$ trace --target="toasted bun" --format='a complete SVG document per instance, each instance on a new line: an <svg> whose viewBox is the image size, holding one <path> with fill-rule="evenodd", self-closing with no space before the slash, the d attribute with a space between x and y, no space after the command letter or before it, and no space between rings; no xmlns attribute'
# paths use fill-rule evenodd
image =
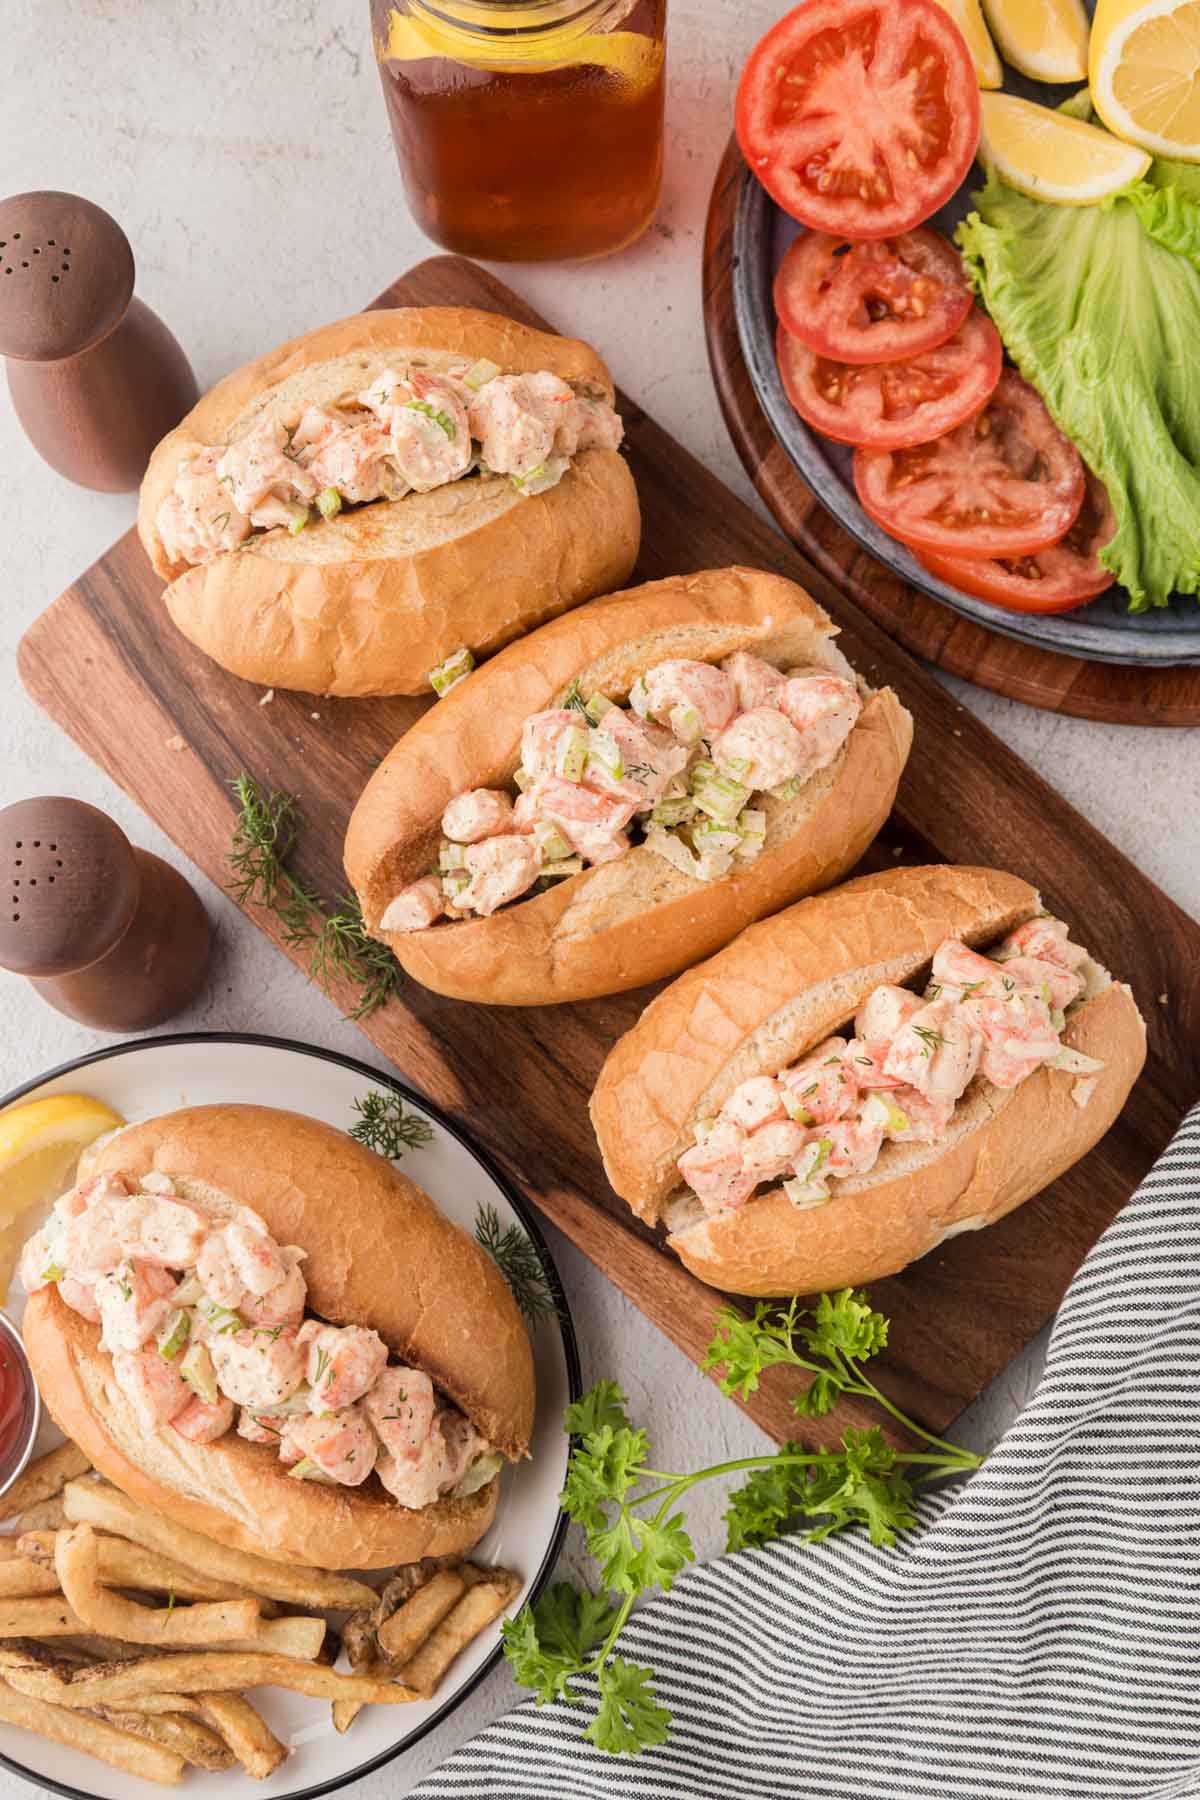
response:
<svg viewBox="0 0 1200 1800"><path fill-rule="evenodd" d="M487 357L509 372L548 370L611 404L614 390L605 364L589 346L471 308L407 308L358 314L288 343L220 381L156 448L142 485L138 531L155 571L167 581L166 605L180 631L232 673L269 685L343 696L426 692L429 672L463 644L483 656L556 614L627 579L636 557L641 529L636 490L625 461L614 451L585 450L555 489L523 500L504 477L475 478L347 512L293 536L280 527L260 535L248 547L194 567L169 561L156 527L157 509L172 487L180 460L242 436L265 416L293 425L308 404L333 402L362 391L388 365L413 360L432 368Z"/></svg>
<svg viewBox="0 0 1200 1800"><path fill-rule="evenodd" d="M768 816L766 847L753 863L717 883L695 880L642 846L487 918L440 923L422 932L387 933L378 922L397 891L428 868L440 837L440 816L451 797L473 787L506 784L517 767L522 724L528 716L558 703L572 681L623 699L638 674L670 656L715 661L744 648L781 667L816 664L853 679L853 672L836 647L834 624L805 591L782 577L733 567L654 582L593 604L513 646L458 686L402 738L372 777L352 814L346 842L345 865L371 931L389 944L404 968L424 985L446 995L498 1004L541 1004L610 994L667 976L727 942L745 925L800 896L834 882L858 861L890 809L911 742L911 719L890 690L873 692L860 682L864 709L837 760L805 785L791 802L760 801Z"/></svg>
<svg viewBox="0 0 1200 1800"><path fill-rule="evenodd" d="M343 1133L301 1115L254 1106L218 1105L186 1109L125 1128L106 1141L85 1172L168 1173L210 1210L235 1201L255 1209L278 1239L304 1247L310 1309L332 1323L371 1326L399 1359L424 1370L495 1446L513 1460L527 1453L535 1400L532 1350L510 1292L490 1258L406 1177ZM99 1328L66 1307L52 1287L31 1297L22 1330L40 1392L55 1419L102 1473L131 1496L212 1537L265 1555L327 1567L378 1567L468 1549L487 1530L498 1498L496 1481L466 1499L445 1498L417 1512L397 1505L373 1476L357 1490L295 1481L269 1448L230 1435L207 1445L190 1444L167 1426L147 1436L113 1379L111 1359L99 1346Z"/></svg>
<svg viewBox="0 0 1200 1800"><path fill-rule="evenodd" d="M1014 1090L1000 1090L980 1078L966 1091L946 1139L934 1146L888 1144L867 1176L838 1181L828 1204L810 1209L794 1208L781 1187L720 1218L705 1218L686 1199L674 1165L693 1139L695 1122L717 1111L735 1087L754 1074L777 1074L846 1022L880 981L904 983L920 973L946 936L984 947L1040 910L1037 891L1016 877L984 869L937 866L890 871L861 878L763 921L659 995L608 1056L592 1097L592 1118L610 1181L642 1218L655 1223L665 1215L676 1226L668 1240L691 1271L715 1287L751 1295L809 1292L866 1282L895 1272L960 1230L983 1228L1041 1190L1098 1142L1122 1107L1145 1059L1145 1028L1129 990L1093 965L1088 997L1071 1009L1063 1042L1105 1062L1084 1105L1078 1104L1073 1078L1042 1068Z"/></svg>

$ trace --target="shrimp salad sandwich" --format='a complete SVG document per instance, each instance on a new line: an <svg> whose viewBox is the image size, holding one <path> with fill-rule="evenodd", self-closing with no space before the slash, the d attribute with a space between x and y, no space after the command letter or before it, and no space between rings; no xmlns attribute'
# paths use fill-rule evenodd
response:
<svg viewBox="0 0 1200 1800"><path fill-rule="evenodd" d="M415 978L442 994L491 1003L537 1004L610 994L668 975L724 944L744 925L843 876L861 856L889 812L911 741L911 719L891 691L869 689L836 647L833 623L800 587L773 574L735 567L651 583L592 605L540 629L472 674L405 735L373 775L350 819L345 863L368 925Z"/></svg>
<svg viewBox="0 0 1200 1800"><path fill-rule="evenodd" d="M295 1114L245 1104L192 1107L122 1129L85 1154L78 1181L22 1253L25 1342L41 1395L56 1421L103 1475L135 1499L231 1547L326 1568L382 1567L466 1551L484 1534L496 1510L499 1468L526 1455L535 1405L529 1340L505 1281L487 1255L391 1164L335 1129Z"/></svg>
<svg viewBox="0 0 1200 1800"><path fill-rule="evenodd" d="M294 340L219 382L157 447L142 485L138 529L175 623L191 641L235 674L272 686L346 696L435 692L467 662L629 577L637 553L641 524L633 478L618 451L623 432L607 367L588 345L466 308L409 308L360 314Z"/></svg>
<svg viewBox="0 0 1200 1800"><path fill-rule="evenodd" d="M1145 1060L1145 1027L1129 989L1111 978L1023 880L991 870L942 866L900 869L862 878L765 920L666 989L611 1051L592 1096L591 1114L610 1181L642 1219L668 1225L670 1244L694 1273L717 1288L753 1295L824 1291L892 1274L955 1234L985 1227L1040 1191L1093 1147L1117 1117Z"/></svg>

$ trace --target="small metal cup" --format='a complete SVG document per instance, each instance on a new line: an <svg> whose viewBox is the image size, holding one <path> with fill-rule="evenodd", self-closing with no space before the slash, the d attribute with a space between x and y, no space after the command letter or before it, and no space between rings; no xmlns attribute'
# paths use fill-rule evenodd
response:
<svg viewBox="0 0 1200 1800"><path fill-rule="evenodd" d="M15 1360L22 1378L23 1394L17 1432L9 1448L0 1455L0 1497L8 1490L24 1470L32 1454L41 1422L41 1405L40 1398L20 1333L7 1314L0 1312L0 1356Z"/></svg>

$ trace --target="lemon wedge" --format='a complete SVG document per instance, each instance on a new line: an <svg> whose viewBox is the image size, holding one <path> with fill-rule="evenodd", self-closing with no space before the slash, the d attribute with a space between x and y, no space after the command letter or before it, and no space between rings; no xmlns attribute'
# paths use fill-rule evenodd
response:
<svg viewBox="0 0 1200 1800"><path fill-rule="evenodd" d="M1187 161L1200 161L1200 0L1098 0L1091 41L1090 82L1094 107L1113 132L1155 153Z"/></svg>
<svg viewBox="0 0 1200 1800"><path fill-rule="evenodd" d="M985 0L988 23L1002 55L1021 73L1044 82L1070 82L1084 79L1087 73L1089 36L1088 21L1081 0Z"/></svg>
<svg viewBox="0 0 1200 1800"><path fill-rule="evenodd" d="M0 1114L0 1231L5 1230L38 1204L47 1205L57 1198L69 1185L81 1152L100 1135L123 1125L123 1118L101 1102L79 1094L64 1094L19 1104Z"/></svg>
<svg viewBox="0 0 1200 1800"><path fill-rule="evenodd" d="M1146 153L1095 126L1018 97L1001 93L981 95L980 161L993 168L1010 187L1033 198L1062 205L1087 206L1110 196L1143 177L1152 160Z"/></svg>
<svg viewBox="0 0 1200 1800"><path fill-rule="evenodd" d="M974 66L979 86L984 89L999 89L1003 82L1003 68L983 15L980 0L938 0L941 6L955 22L966 41Z"/></svg>

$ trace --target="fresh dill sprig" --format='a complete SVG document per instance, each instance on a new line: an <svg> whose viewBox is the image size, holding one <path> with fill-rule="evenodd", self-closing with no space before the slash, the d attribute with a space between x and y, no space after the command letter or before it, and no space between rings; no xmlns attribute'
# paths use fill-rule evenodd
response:
<svg viewBox="0 0 1200 1800"><path fill-rule="evenodd" d="M538 1247L516 1222L502 1228L496 1208L489 1203L479 1206L475 1228L475 1239L491 1257L504 1277L522 1314L531 1325L558 1314L559 1306L550 1286Z"/></svg>
<svg viewBox="0 0 1200 1800"><path fill-rule="evenodd" d="M432 1141L435 1135L433 1126L416 1112L408 1110L399 1094L370 1090L363 1096L354 1100L353 1106L360 1119L348 1132L352 1138L391 1161L400 1160L406 1150L419 1147Z"/></svg>
<svg viewBox="0 0 1200 1800"><path fill-rule="evenodd" d="M309 975L328 995L332 978L339 977L358 984L360 998L348 1017L360 1019L386 1003L399 986L400 969L387 947L368 936L356 896L343 896L338 909L329 913L318 896L302 884L285 865L295 846L302 817L295 797L281 789L266 789L244 770L230 784L239 808L228 858L233 874L228 891L239 904L253 903L273 911L280 920L285 945L310 945Z"/></svg>

